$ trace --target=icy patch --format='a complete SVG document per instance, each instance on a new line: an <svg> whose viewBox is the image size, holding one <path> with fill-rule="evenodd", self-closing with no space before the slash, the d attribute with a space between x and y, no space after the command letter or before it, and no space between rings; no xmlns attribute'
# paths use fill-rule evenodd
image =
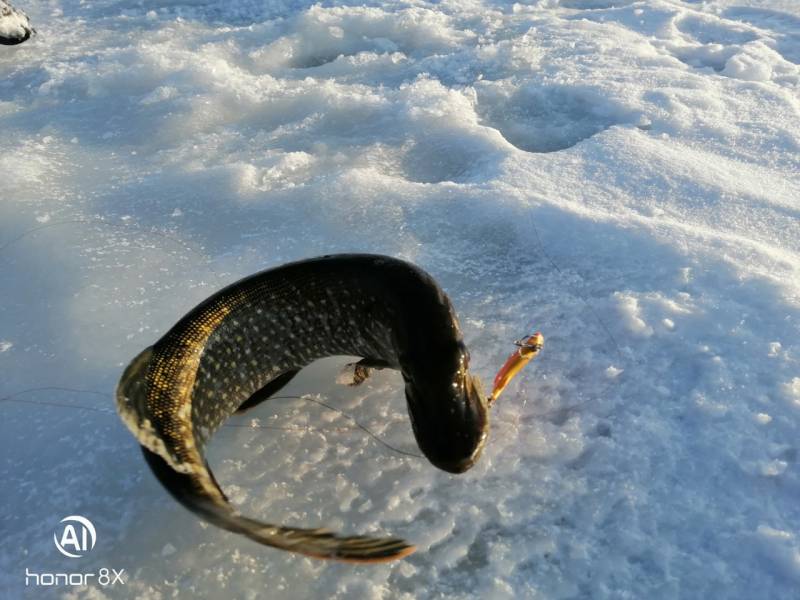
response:
<svg viewBox="0 0 800 600"><path fill-rule="evenodd" d="M9 350L13 347L13 343L8 341L0 340L0 354Z"/></svg>

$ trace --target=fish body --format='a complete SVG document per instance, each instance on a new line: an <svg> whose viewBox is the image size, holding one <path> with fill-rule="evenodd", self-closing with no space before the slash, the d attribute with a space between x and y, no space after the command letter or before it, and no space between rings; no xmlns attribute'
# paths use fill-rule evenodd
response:
<svg viewBox="0 0 800 600"><path fill-rule="evenodd" d="M469 354L464 346L454 309L445 293L427 273L404 261L377 255L334 255L296 262L249 276L217 292L188 313L158 341L138 355L126 369L117 390L117 411L143 447L148 464L167 490L185 506L215 524L270 546L321 558L371 562L401 558L415 549L402 540L339 536L323 530L291 528L261 523L243 516L230 505L206 464L203 449L214 432L256 393L318 359L336 355L354 355L400 371L404 379L408 408L417 442L432 464L456 474L470 468L480 454L488 433L487 401L477 378L468 373Z"/></svg>

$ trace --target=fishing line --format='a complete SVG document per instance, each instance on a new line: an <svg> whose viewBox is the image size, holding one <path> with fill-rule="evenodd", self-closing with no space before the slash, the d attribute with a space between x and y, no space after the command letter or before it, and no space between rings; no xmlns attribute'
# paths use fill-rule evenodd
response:
<svg viewBox="0 0 800 600"><path fill-rule="evenodd" d="M83 394L91 394L111 398L111 394L91 390L87 390L58 386L47 386L22 390L4 397L0 398L0 402L10 402L23 404L48 406L87 410L110 415L117 415L114 410L73 403L68 404L49 401L28 400L17 397L31 392L48 391L60 391ZM312 402L330 410L338 413L356 425L360 429L386 448L398 454L416 458L423 458L422 455L400 449L385 441L350 414L321 400L308 396L272 396L267 400L297 399ZM304 432L351 432L357 430L352 427L322 428L310 426L298 427L271 425L224 423L222 428L257 429Z"/></svg>
<svg viewBox="0 0 800 600"><path fill-rule="evenodd" d="M52 227L69 224L84 223L91 223L91 221L79 219L75 219L73 220L68 220L45 224L31 228L25 231L24 232L0 245L0 252L4 251L9 246L38 231Z"/></svg>
<svg viewBox="0 0 800 600"><path fill-rule="evenodd" d="M141 234L150 235L170 241L183 250L201 258L210 271L219 277L223 276L213 268L211 259L185 242L174 236L152 228L148 230L138 227L134 224L123 224L111 222L100 217L81 219L72 219L43 224L29 229L0 245L0 253L14 244L33 234L46 229L67 225L80 224L107 226L131 234ZM140 248L148 248L146 244L140 242Z"/></svg>
<svg viewBox="0 0 800 600"><path fill-rule="evenodd" d="M40 231L62 226L79 224L86 225L100 225L110 227L127 233L152 235L166 240L202 259L206 266L218 277L223 277L211 265L210 258L176 237L154 229L146 230L127 224L114 223L100 217L71 219L46 223L30 228L0 245L0 253L16 243ZM113 410L97 408L85 405L18 399L17 396L25 393L37 391L59 391L99 395L109 397L109 395L101 392L57 386L32 388L1 398L0 402L8 402L88 410L106 414L116 414ZM323 401L309 396L273 396L270 400L283 399L298 399L315 403L325 408L336 412L347 419L377 442L395 453L414 458L425 458L420 454L400 449L385 441L350 414ZM263 429L287 431L318 431L322 432L339 431L352 431L352 428L327 429L310 427L294 427L263 425L241 425L233 423L226 423L221 427L234 428ZM537 227L532 222L540 248L557 271L561 274L559 267L545 251ZM147 248L143 242L140 247Z"/></svg>
<svg viewBox="0 0 800 600"><path fill-rule="evenodd" d="M32 388L1 398L0 402L9 402L69 408L76 408L114 415L115 411L83 405L19 399L15 397L22 394L35 391L59 391L94 394L109 397L108 394L91 390L82 390L58 386L46 386L48 387ZM359 429L366 433L377 442L395 453L415 458L424 458L419 454L398 448L385 441L350 414L318 399L306 396L274 396L269 400L286 399L299 399L315 403L323 407L336 412L350 421ZM129 231L132 227L107 221L101 218L93 219L72 219L43 224L29 229L0 245L0 253L10 246L39 231L56 227L75 224L101 225ZM322 432L339 431L353 431L353 428L342 428L328 429L309 427L308 428L262 425L240 425L233 423L225 423L223 427L235 428L264 429L288 431L318 431ZM217 276L221 276L212 266L209 258L173 236L154 230L143 232L167 240L203 259L210 270Z"/></svg>
<svg viewBox="0 0 800 600"><path fill-rule="evenodd" d="M586 294L580 290L573 289L569 290L580 299L593 315L595 319L611 341L621 362L626 362L620 347L615 337L589 301ZM528 214L528 218L541 252L563 280L568 289L571 287L564 273L551 255L547 252L539 231L532 214ZM585 284L586 280L581 274L576 272L577 275Z"/></svg>
<svg viewBox="0 0 800 600"><path fill-rule="evenodd" d="M302 399L313 402L319 405L337 412L352 422L358 427L378 442L383 445L398 453L412 457L420 458L424 458L423 456L417 453L405 451L389 444L379 437L349 414L318 399L307 396L302 398Z"/></svg>

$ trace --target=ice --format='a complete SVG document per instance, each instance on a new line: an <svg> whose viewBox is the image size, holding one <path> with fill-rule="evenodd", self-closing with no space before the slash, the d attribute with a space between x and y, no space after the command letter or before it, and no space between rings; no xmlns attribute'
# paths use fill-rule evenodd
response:
<svg viewBox="0 0 800 600"><path fill-rule="evenodd" d="M125 568L127 586L38 589L44 597L351 598L791 598L798 578L800 366L800 12L796 0L542 0L527 4L472 0L433 2L324 2L233 0L60 0L19 3L39 33L19 46L0 46L0 371L0 475L3 480L0 597L24 597L26 568L46 572ZM355 389L335 382L350 357L315 363L284 391L313 399L276 399L230 421L212 440L208 458L220 483L243 513L266 521L360 533L399 535L417 545L417 553L397 563L367 567L320 562L265 548L197 520L173 501L155 481L113 409L112 392L125 364L210 293L244 275L298 258L350 251L382 252L414 261L436 277L457 306L475 372L488 382L521 336L541 329L546 347L493 407L491 439L479 464L461 477L437 471L417 454L398 374L383 370ZM84 559L64 559L51 541L59 519L76 513L94 521L98 544Z"/></svg>

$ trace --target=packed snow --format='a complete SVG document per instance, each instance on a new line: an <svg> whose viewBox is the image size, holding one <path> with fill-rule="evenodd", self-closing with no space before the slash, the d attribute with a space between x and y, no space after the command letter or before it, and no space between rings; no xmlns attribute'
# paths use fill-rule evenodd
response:
<svg viewBox="0 0 800 600"><path fill-rule="evenodd" d="M314 4L293 0L19 0L39 34L20 46L0 47L0 365L1 597L6 598L563 598L796 598L800 576L800 5L794 0L541 0L526 4L462 0ZM328 563L276 551L204 524L173 501L150 474L133 439L113 411L112 392L125 364L199 301L239 277L292 260L343 251L379 252L412 260L435 276L457 306L475 372L488 382L520 336L539 328L546 338L544 351L509 388L493 410L492 434L481 462L465 475L453 476L377 442L349 417L395 448L416 453L398 373L381 371L357 389L335 383L345 358L322 361L284 391L324 401L277 399L231 421L212 441L209 460L223 488L244 513L271 522L404 537L419 547L408 559L375 567ZM97 528L97 545L81 560L62 557L52 541L60 520L69 515L87 516ZM26 572L97 572L101 568L125 569L124 585L26 587Z"/></svg>

